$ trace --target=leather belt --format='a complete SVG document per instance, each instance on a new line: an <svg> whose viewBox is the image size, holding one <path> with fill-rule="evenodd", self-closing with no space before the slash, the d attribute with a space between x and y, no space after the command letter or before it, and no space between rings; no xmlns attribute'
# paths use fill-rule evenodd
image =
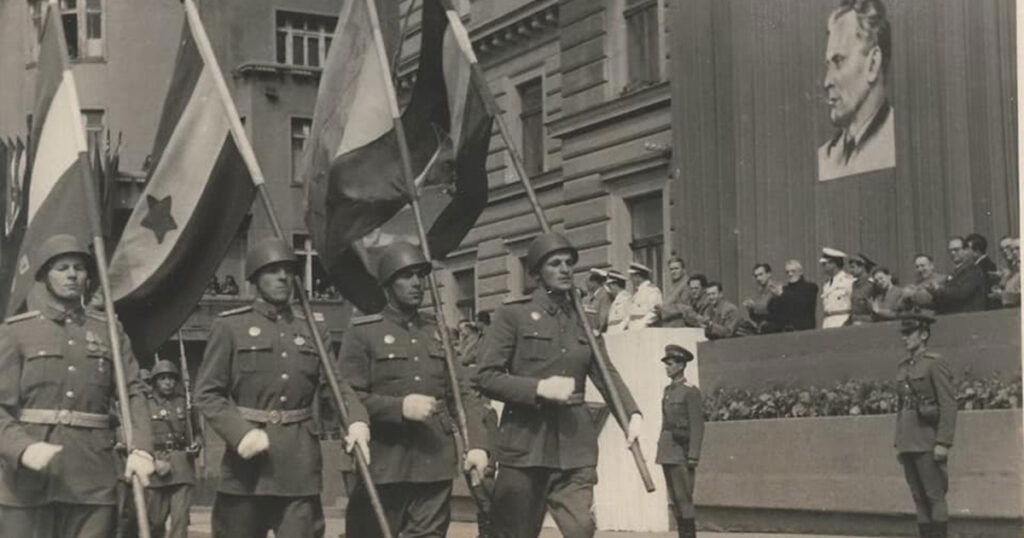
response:
<svg viewBox="0 0 1024 538"><path fill-rule="evenodd" d="M564 402L561 403L561 405L571 406L578 405L582 405L584 402L584 393L580 392L571 394L569 398Z"/></svg>
<svg viewBox="0 0 1024 538"><path fill-rule="evenodd" d="M17 420L24 423L56 425L63 425L95 429L111 429L111 420L109 415L69 410L39 409L22 409Z"/></svg>
<svg viewBox="0 0 1024 538"><path fill-rule="evenodd" d="M237 408L243 418L252 422L267 424L287 424L301 422L312 418L312 408L308 407L299 409L287 410L260 410L238 406Z"/></svg>
<svg viewBox="0 0 1024 538"><path fill-rule="evenodd" d="M847 314L851 313L852 309L842 309L844 310L829 311L825 311L824 314L825 316L840 315Z"/></svg>

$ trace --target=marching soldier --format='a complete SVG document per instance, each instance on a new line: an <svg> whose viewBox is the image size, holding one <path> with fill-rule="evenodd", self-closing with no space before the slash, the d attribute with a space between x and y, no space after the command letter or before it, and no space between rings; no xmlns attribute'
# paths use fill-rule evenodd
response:
<svg viewBox="0 0 1024 538"><path fill-rule="evenodd" d="M185 396L178 390L181 377L178 367L170 361L158 360L154 366L152 373L154 387L148 399L156 461L154 475L147 490L147 508L152 538L161 538L166 535L172 538L185 538L187 534L193 489L196 480L194 464L194 459L199 450L198 444L189 446L188 420L186 415L189 411ZM165 534L165 522L170 518L170 532Z"/></svg>
<svg viewBox="0 0 1024 538"><path fill-rule="evenodd" d="M382 313L355 319L343 339L340 356L342 372L362 399L369 413L372 431L371 450L374 455L370 470L392 531L400 537L444 537L450 522L450 497L458 459L453 438L453 415L446 404L451 395L443 348L437 320L418 312L423 298L424 279L432 269L419 248L407 243L394 243L383 252L378 265L377 278L383 287L388 303ZM481 409L465 383L460 389L468 417L466 465L474 467L483 477L488 461L484 445ZM368 538L380 535L379 525L373 516L365 487L360 482L350 497L346 513L346 536Z"/></svg>
<svg viewBox="0 0 1024 538"><path fill-rule="evenodd" d="M578 259L577 249L562 236L552 232L537 237L527 251L527 267L541 284L530 296L499 308L485 338L476 383L483 395L506 403L493 447L499 466L495 485L493 523L496 536L504 538L534 538L539 535L546 509L550 510L563 535L570 538L592 538L596 529L592 508L596 472L598 431L584 403L585 380L589 375L607 401L609 397L605 380L597 370L584 327L572 303L573 268ZM611 382L617 386L627 417L616 417L627 426L627 445L637 438L643 423L638 408L614 367L609 363Z"/></svg>
<svg viewBox="0 0 1024 538"><path fill-rule="evenodd" d="M306 318L291 305L296 259L288 243L273 238L257 245L246 255L246 277L257 287L258 296L251 305L221 313L211 326L210 337L197 379L194 402L211 426L228 444L221 464L221 480L213 507L212 522L214 537L264 537L271 528L278 537L323 537L325 527L321 501L321 452L317 429L314 425L313 407L321 384L321 365ZM347 384L340 383L350 417L346 441L348 450L356 443L366 449L369 433L366 410Z"/></svg>
<svg viewBox="0 0 1024 538"><path fill-rule="evenodd" d="M695 359L691 352L677 345L667 345L662 360L671 383L665 388L662 404L663 424L658 443L656 462L662 466L677 526L679 538L696 538L695 513L693 498L696 470L699 460L703 437L704 423L701 392L697 387L687 384L684 373L687 363Z"/></svg>
<svg viewBox="0 0 1024 538"><path fill-rule="evenodd" d="M902 318L900 330L908 355L898 366L899 409L896 422L895 446L916 507L919 535L923 538L945 538L947 534L948 512L946 497L948 486L947 457L953 443L957 410L952 372L948 363L939 355L926 351L934 318L926 315L914 314Z"/></svg>
<svg viewBox="0 0 1024 538"><path fill-rule="evenodd" d="M29 312L8 318L0 330L0 537L106 538L114 535L117 523L117 484L121 470L120 459L114 449L116 442L112 406L116 392L112 355L105 316L82 306L95 269L93 257L73 235L53 235L40 245L33 268L36 281L27 300ZM123 474L128 478L136 474L145 486L153 470L150 428L138 367L122 330L118 327L125 377L128 384L135 448L127 457Z"/></svg>

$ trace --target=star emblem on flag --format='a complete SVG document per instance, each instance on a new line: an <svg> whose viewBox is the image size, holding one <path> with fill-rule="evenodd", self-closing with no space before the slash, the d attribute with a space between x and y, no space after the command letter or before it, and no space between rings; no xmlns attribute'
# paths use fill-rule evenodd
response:
<svg viewBox="0 0 1024 538"><path fill-rule="evenodd" d="M161 245L168 231L177 229L178 227L171 214L172 199L170 195L166 196L161 199L155 197L147 194L146 197L148 208L148 212L145 217L141 220L141 226L153 231L157 240Z"/></svg>

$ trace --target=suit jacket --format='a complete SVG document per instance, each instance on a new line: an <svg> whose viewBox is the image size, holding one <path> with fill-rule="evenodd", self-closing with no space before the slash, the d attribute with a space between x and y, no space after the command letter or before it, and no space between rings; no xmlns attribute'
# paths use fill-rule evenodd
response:
<svg viewBox="0 0 1024 538"><path fill-rule="evenodd" d="M599 372L580 319L565 297L551 297L543 288L539 288L529 297L498 308L486 335L475 384L484 396L505 402L502 417L494 442L495 457L500 464L518 467L542 467L565 470L596 465L598 431L584 402L585 380L589 376L606 401L610 400L606 384ZM555 375L575 378L575 396L566 403L549 402L538 398L536 390L540 380ZM625 425L632 414L640 411L614 366L609 364L610 381L615 385L621 398L626 416L616 418Z"/></svg>
<svg viewBox="0 0 1024 538"><path fill-rule="evenodd" d="M54 425L20 422L18 416L25 409L56 410L62 409L101 415L114 415L116 396L111 349L105 315L91 310L66 311L52 298L43 283L36 283L30 292L28 303L29 312L8 318L0 330L0 505L30 507L55 502L82 504L113 505L117 500L117 483L125 467L114 448L117 441L114 427L94 429L62 424ZM135 447L152 453L151 429L138 366L126 336L118 324ZM41 471L37 472L20 465L21 455L28 446L39 441L61 445L64 450Z"/></svg>
<svg viewBox="0 0 1024 538"><path fill-rule="evenodd" d="M949 364L936 353L918 353L902 361L898 368L899 409L896 420L895 445L898 452L927 452L932 450L937 443L949 447L953 445L957 412L953 377ZM938 414L929 418L927 413Z"/></svg>
<svg viewBox="0 0 1024 538"><path fill-rule="evenodd" d="M879 109L861 134L855 135L844 130L837 132L834 137L820 147L818 151L818 159L819 181L825 181L855 174L895 167L895 132L894 110L886 101ZM853 147L848 149L845 142L850 138L854 140Z"/></svg>
<svg viewBox="0 0 1024 538"><path fill-rule="evenodd" d="M699 388L685 384L685 379L680 379L671 383L665 388L662 404L663 423L657 446L656 464L686 464L688 459L699 460L704 430L704 422L701 393Z"/></svg>
<svg viewBox="0 0 1024 538"><path fill-rule="evenodd" d="M865 275L855 279L851 287L850 299L851 309L850 320L852 324L860 324L873 322L874 317L871 302L876 294L875 282Z"/></svg>
<svg viewBox="0 0 1024 538"><path fill-rule="evenodd" d="M751 322L743 317L738 307L725 299L719 299L717 303L709 306L706 312L710 324L705 330L708 339L719 339L752 334L756 332Z"/></svg>
<svg viewBox="0 0 1024 538"><path fill-rule="evenodd" d="M814 283L806 281L802 276L797 282L789 282L784 285L782 294L769 300L768 307L769 311L785 331L809 330L815 328L815 313L817 304L818 286Z"/></svg>
<svg viewBox="0 0 1024 538"><path fill-rule="evenodd" d="M945 283L932 293L932 301L937 313L942 314L981 311L987 309L987 291L985 287L986 280L982 270L979 266L973 263L965 262L956 267Z"/></svg>
<svg viewBox="0 0 1024 538"><path fill-rule="evenodd" d="M209 339L197 377L194 403L211 426L225 441L227 446L221 463L221 480L217 491L237 495L308 496L319 494L321 487L321 456L318 424L312 418L298 422L261 424L244 418L238 408L242 407L265 411L293 411L316 407L316 399L326 392L319 390L323 381L320 362L305 316L289 307L279 308L258 299L250 306L222 312L212 325ZM269 451L248 460L241 459L235 449L248 431L257 427L265 429L270 441ZM342 377L339 382L351 422L369 422L365 407Z"/></svg>
<svg viewBox="0 0 1024 538"><path fill-rule="evenodd" d="M661 327L683 327L687 326L683 315L692 310L693 294L688 285L688 279L685 275L678 282L670 286L663 298L661 313L659 317Z"/></svg>

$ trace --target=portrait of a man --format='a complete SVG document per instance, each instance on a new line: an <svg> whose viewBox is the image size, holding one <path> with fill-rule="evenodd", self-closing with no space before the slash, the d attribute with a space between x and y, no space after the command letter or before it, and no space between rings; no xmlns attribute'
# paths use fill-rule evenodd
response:
<svg viewBox="0 0 1024 538"><path fill-rule="evenodd" d="M828 36L826 55L826 71L823 83L830 122L838 129L833 137L818 148L818 175L821 182L859 173L895 167L894 111L887 94L891 73L892 37L885 6L881 0L842 0L839 7L830 14L827 24Z"/></svg>

